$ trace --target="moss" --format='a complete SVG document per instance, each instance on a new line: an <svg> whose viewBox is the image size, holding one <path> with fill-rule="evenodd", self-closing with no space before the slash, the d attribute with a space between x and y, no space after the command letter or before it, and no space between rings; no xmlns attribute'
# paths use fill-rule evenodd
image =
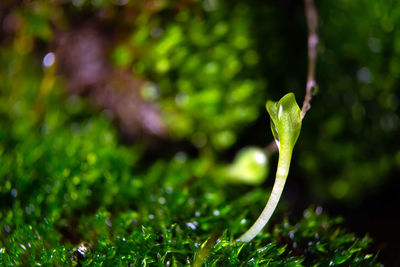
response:
<svg viewBox="0 0 400 267"><path fill-rule="evenodd" d="M102 264L106 266L173 265L187 265L203 261L208 266L248 265L257 266L266 264L277 265L342 264L375 265L375 257L366 254L365 250L370 241L367 237L360 240L337 227L338 220L331 220L310 210L294 225L285 220L248 244L235 242L235 237L246 230L251 222L244 217L254 217L265 201L266 192L260 189L244 194L247 189L237 186L223 186L208 178L206 172L207 166L202 158L185 160L178 157L170 160L158 160L146 168L140 167L140 149L134 147L128 148L118 144L112 125L103 117L79 116L70 110L71 102L63 102L60 94L56 91L51 95L53 103L47 107L42 119L35 124L26 124L25 117L34 116L27 100L20 99L27 108L21 110L22 114L2 113L3 117L8 117L9 127L3 127L2 152L1 183L0 260L4 265L32 265L39 264L51 266L74 265L90 266ZM15 134L15 129L22 129Z"/></svg>
<svg viewBox="0 0 400 267"><path fill-rule="evenodd" d="M34 265L39 264L51 266L74 265L90 266L102 264L106 266L173 265L190 265L197 261L209 266L249 265L258 266L267 264L296 266L313 264L376 265L374 256L366 254L365 250L370 242L369 238L359 239L339 228L337 219L332 220L323 214L317 214L310 208L294 226L285 219L248 244L237 243L234 238L246 230L251 222L245 217L254 218L264 203L268 193L261 188L247 192L247 187L223 185L207 177L207 167L203 158L185 159L178 157L167 160L157 160L147 167L140 167L140 149L136 147L126 147L118 144L112 125L103 116L89 116L84 102L79 112L71 111L71 105L75 107L79 104L76 99L64 101L56 88L50 96L52 103L47 106L42 118L34 123L29 123L23 118L35 116L29 98L20 98L22 108L19 113L3 112L2 132L2 164L0 170L1 200L0 223L0 261L4 265ZM8 94L7 98L16 92L3 90L3 96Z"/></svg>

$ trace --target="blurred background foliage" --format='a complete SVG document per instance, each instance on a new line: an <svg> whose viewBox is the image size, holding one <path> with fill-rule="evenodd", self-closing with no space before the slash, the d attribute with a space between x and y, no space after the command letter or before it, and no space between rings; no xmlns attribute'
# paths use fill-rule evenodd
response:
<svg viewBox="0 0 400 267"><path fill-rule="evenodd" d="M39 222L43 216L58 222L56 229L69 232L69 226L78 224L74 217L95 211L100 207L112 212L129 209L140 209L140 204L128 203L143 187L143 174L169 161L184 163L180 168L196 177L211 176L220 187L221 167L236 168L228 165L240 149L250 146L266 147L272 139L264 106L267 99L277 100L289 91L295 92L299 105L303 99L307 61L307 34L302 1L153 0L147 1L103 0L41 1L4 1L0 5L0 81L0 156L0 188L2 227L27 223ZM294 213L300 214L310 203L324 205L334 214L344 214L351 229L362 234L369 232L378 240L377 247L394 262L400 260L389 253L399 248L389 242L400 236L396 226L400 221L397 209L400 200L397 194L400 161L399 126L400 32L396 22L400 21L400 4L396 1L339 0L335 1L318 1L320 43L318 47L317 79L319 90L303 123L303 129L294 153L293 165L283 199ZM252 187L228 185L227 189L242 193L258 189ZM264 163L274 166L277 157L271 156ZM274 179L269 179L259 187L268 188ZM113 120L119 131L110 128L109 120ZM132 179L132 172L141 173L139 178ZM73 243L81 239L70 233ZM260 177L269 172L257 169Z"/></svg>

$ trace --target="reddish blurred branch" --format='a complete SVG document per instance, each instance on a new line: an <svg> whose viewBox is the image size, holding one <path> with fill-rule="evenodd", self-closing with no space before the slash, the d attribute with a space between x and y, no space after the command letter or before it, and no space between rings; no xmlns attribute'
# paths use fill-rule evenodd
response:
<svg viewBox="0 0 400 267"><path fill-rule="evenodd" d="M70 29L64 32L58 31L56 41L56 50L59 72L65 76L68 83L68 92L72 95L83 95L89 97L109 115L110 115L118 121L123 134L129 137L143 137L149 139L153 144L156 137L160 139L167 137L167 131L157 106L152 103L143 100L140 94L140 89L146 81L133 76L132 73L125 69L118 69L109 62L108 56L111 45L112 47L113 38L103 31L104 27L98 20L92 20Z"/></svg>
<svg viewBox="0 0 400 267"><path fill-rule="evenodd" d="M317 31L318 19L317 11L315 5L314 0L304 0L305 4L305 10L306 20L308 32L308 68L306 86L306 90L302 108L301 111L301 119L303 119L308 111L311 107L310 103L313 95L313 90L316 86L315 76L317 56L317 47L319 39ZM265 148L266 154L271 155L279 150L274 140Z"/></svg>
<svg viewBox="0 0 400 267"><path fill-rule="evenodd" d="M308 30L308 69L306 87L306 92L301 112L301 118L303 119L305 115L310 108L311 107L310 103L312 98L313 93L313 89L316 85L315 77L315 73L317 57L317 47L319 39L317 31L317 20L318 20L316 8L313 0L305 0L305 12Z"/></svg>

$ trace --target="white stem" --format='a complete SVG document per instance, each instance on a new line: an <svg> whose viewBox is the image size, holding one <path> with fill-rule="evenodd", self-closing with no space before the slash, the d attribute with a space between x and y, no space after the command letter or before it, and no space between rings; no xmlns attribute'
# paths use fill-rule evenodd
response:
<svg viewBox="0 0 400 267"><path fill-rule="evenodd" d="M288 175L289 170L292 151L280 151L279 154L278 167L277 169L275 182L270 196L268 201L264 209L256 221L247 232L244 233L237 241L249 242L262 230L269 220L277 206L278 203L284 188L285 182Z"/></svg>

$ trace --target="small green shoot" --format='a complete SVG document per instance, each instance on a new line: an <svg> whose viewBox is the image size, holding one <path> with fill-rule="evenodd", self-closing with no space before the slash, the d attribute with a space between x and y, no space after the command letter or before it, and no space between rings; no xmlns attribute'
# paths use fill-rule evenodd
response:
<svg viewBox="0 0 400 267"><path fill-rule="evenodd" d="M283 190L289 171L293 148L299 136L301 128L301 110L297 104L293 93L288 93L277 102L267 101L266 108L271 118L271 128L274 138L279 150L279 158L275 181L270 197L264 209L259 217L249 230L240 237L239 241L249 242L261 231L268 221L276 208Z"/></svg>

